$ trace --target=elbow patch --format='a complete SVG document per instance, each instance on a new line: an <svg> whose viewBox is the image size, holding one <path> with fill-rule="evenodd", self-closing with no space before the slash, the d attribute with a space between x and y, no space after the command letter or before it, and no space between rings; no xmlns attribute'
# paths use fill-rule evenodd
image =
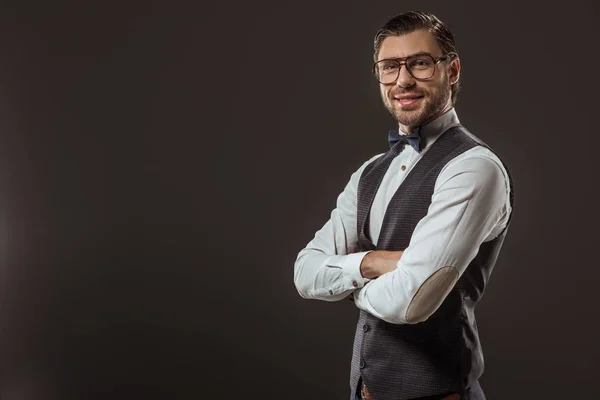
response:
<svg viewBox="0 0 600 400"><path fill-rule="evenodd" d="M440 269L433 274L420 286L409 305L406 314L406 321L411 324L422 322L424 321L437 310L459 279L459 271L454 267L448 266Z"/></svg>

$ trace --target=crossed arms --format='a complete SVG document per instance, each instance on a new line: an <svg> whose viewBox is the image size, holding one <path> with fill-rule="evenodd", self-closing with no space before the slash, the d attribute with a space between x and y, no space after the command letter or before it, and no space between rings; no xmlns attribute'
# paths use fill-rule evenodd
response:
<svg viewBox="0 0 600 400"><path fill-rule="evenodd" d="M356 306L387 322L399 324L423 322L435 312L476 254L481 243L497 236L506 224L510 210L508 202L508 178L502 165L493 153L482 147L476 147L449 162L439 174L427 215L418 223L412 235L409 246L403 251L394 252L381 250L366 252L359 251L356 227L357 200L356 191L362 171L375 157L363 164L353 175L338 199L330 218L298 255L294 267L294 284L303 298L338 302L353 293Z"/></svg>

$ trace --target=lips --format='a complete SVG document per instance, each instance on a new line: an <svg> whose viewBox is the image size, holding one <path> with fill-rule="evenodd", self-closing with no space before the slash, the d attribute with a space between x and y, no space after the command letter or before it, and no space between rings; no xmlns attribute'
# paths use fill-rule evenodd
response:
<svg viewBox="0 0 600 400"><path fill-rule="evenodd" d="M395 102L400 105L400 106L405 107L411 106L416 104L425 96L413 94L405 94L403 95L395 96L393 97Z"/></svg>

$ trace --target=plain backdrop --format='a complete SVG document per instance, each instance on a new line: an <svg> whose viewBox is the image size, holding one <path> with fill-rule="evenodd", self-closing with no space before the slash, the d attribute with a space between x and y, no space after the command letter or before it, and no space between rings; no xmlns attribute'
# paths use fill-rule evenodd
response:
<svg viewBox="0 0 600 400"><path fill-rule="evenodd" d="M600 399L598 327L598 131L596 123L599 90L598 13L594 1L544 2L435 1L204 2L150 1L92 2L64 1L0 4L0 396L1 400L190 399L348 399L351 349L358 310L351 301L332 303L301 299L292 283L295 257L327 220L351 174L367 159L386 150L387 130L397 125L382 105L372 72L372 40L378 28L394 15L407 10L429 10L445 21L454 33L462 63L462 87L456 107L461 123L495 149L513 173L516 199L511 227L477 314L487 367L481 381L489 399Z"/></svg>

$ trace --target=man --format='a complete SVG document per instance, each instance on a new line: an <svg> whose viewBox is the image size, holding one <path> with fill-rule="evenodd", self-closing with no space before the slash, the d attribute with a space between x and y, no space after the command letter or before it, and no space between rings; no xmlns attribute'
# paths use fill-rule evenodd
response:
<svg viewBox="0 0 600 400"><path fill-rule="evenodd" d="M379 83L383 103L399 123L399 128L389 133L390 149L368 160L352 175L328 221L298 255L294 268L294 279L297 290L303 298L335 301L350 298L360 310L354 344L350 382L351 399L399 400L404 399L486 399L478 381L483 371L483 358L474 312L489 278L506 234L512 210L512 184L507 170L495 153L460 124L454 107L458 90L461 66L452 34L441 20L428 13L408 12L392 18L376 35L374 74Z"/></svg>

